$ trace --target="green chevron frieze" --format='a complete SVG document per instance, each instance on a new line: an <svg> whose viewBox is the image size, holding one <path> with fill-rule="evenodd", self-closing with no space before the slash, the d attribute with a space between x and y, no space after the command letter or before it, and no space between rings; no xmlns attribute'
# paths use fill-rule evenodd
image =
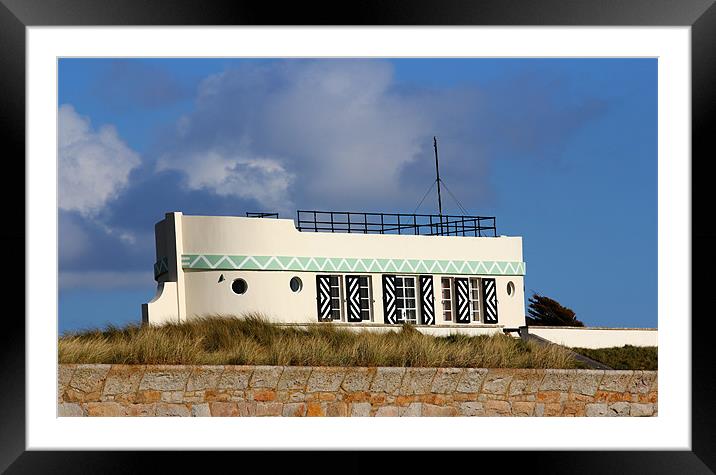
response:
<svg viewBox="0 0 716 475"><path fill-rule="evenodd" d="M155 280L160 276L165 273L168 272L168 258L166 257L162 257L161 259L157 261L154 265L154 276Z"/></svg>
<svg viewBox="0 0 716 475"><path fill-rule="evenodd" d="M253 256L210 254L183 254L182 259L182 268L187 269L218 270L269 270L327 272L402 273L460 274L473 275L525 275L526 262L512 261L482 261L415 259L384 259L362 258L278 256Z"/></svg>

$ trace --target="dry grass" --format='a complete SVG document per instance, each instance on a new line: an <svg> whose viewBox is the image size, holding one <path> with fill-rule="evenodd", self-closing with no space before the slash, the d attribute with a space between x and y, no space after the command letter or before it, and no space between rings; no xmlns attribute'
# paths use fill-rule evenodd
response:
<svg viewBox="0 0 716 475"><path fill-rule="evenodd" d="M607 365L612 368L618 370L658 370L658 347L638 347L627 345L622 347L602 348L598 349L576 348L572 348L572 350Z"/></svg>
<svg viewBox="0 0 716 475"><path fill-rule="evenodd" d="M208 317L181 324L170 324L160 327L133 325L123 328L109 327L105 329L66 334L59 340L59 362L64 363L164 364L225 364L282 365L438 367L532 368L573 368L577 365L566 350L555 345L541 346L503 335L469 337L462 335L439 337L424 335L408 324L392 332L381 333L364 331L358 332L338 328L330 324L317 324L305 329L279 326L269 323L256 314L244 318L226 317Z"/></svg>

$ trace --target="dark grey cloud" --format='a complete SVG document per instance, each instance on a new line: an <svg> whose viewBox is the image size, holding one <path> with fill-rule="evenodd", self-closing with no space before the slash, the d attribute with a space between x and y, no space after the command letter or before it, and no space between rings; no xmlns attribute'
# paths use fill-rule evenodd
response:
<svg viewBox="0 0 716 475"><path fill-rule="evenodd" d="M423 104L437 118L436 133L439 137L441 176L469 211L479 213L471 204L493 204L495 197L491 175L492 168L497 161L509 161L516 166L534 165L549 166L559 165L568 159L564 156L565 148L578 130L604 113L608 105L605 100L575 96L571 101L565 101L563 94L566 86L559 77L546 78L542 75L524 73L481 87L463 87L436 93ZM434 169L429 166L434 159L432 143L426 139L421 148L421 152L401 169L401 183L417 192L416 184L434 181Z"/></svg>
<svg viewBox="0 0 716 475"><path fill-rule="evenodd" d="M170 170L159 172L154 172L151 165L146 165L136 171L133 185L108 208L102 216L102 219L114 226L122 226L132 230L153 229L154 224L164 218L165 212L180 211L186 214L195 215L243 215L245 211L262 211L266 210L255 199L243 199L231 196L222 196L202 190L187 190L183 184L185 179L181 172Z"/></svg>
<svg viewBox="0 0 716 475"><path fill-rule="evenodd" d="M60 211L58 216L59 226L58 238L59 242L59 267L61 271L92 270L113 270L150 269L153 262L154 248L153 227L149 229L143 227L139 229L108 224L103 221L87 218L74 211Z"/></svg>

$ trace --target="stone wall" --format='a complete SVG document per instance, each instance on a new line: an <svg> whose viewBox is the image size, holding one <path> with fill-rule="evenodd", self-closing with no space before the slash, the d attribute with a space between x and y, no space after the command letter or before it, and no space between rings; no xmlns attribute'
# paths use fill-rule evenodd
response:
<svg viewBox="0 0 716 475"><path fill-rule="evenodd" d="M512 369L358 367L232 366L68 365L59 366L58 383L58 416L657 416L657 371L546 370Z"/></svg>

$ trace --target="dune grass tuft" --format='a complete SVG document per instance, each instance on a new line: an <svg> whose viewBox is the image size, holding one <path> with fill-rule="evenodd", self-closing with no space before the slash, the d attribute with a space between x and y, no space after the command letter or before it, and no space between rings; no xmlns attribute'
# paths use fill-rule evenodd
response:
<svg viewBox="0 0 716 475"><path fill-rule="evenodd" d="M59 341L59 363L166 364L219 364L357 366L526 368L573 368L577 365L566 349L554 345L542 346L501 334L488 336L455 335L440 337L425 335L408 324L388 332L353 331L337 327L329 323L312 325L307 328L278 326L255 314L242 317L210 316L179 324L169 324L159 327L132 325L120 328L110 326L103 330L93 330L64 334Z"/></svg>
<svg viewBox="0 0 716 475"><path fill-rule="evenodd" d="M621 347L601 348L597 349L579 348L572 348L572 350L607 365L612 368L618 370L658 370L658 347L638 347L627 345Z"/></svg>

